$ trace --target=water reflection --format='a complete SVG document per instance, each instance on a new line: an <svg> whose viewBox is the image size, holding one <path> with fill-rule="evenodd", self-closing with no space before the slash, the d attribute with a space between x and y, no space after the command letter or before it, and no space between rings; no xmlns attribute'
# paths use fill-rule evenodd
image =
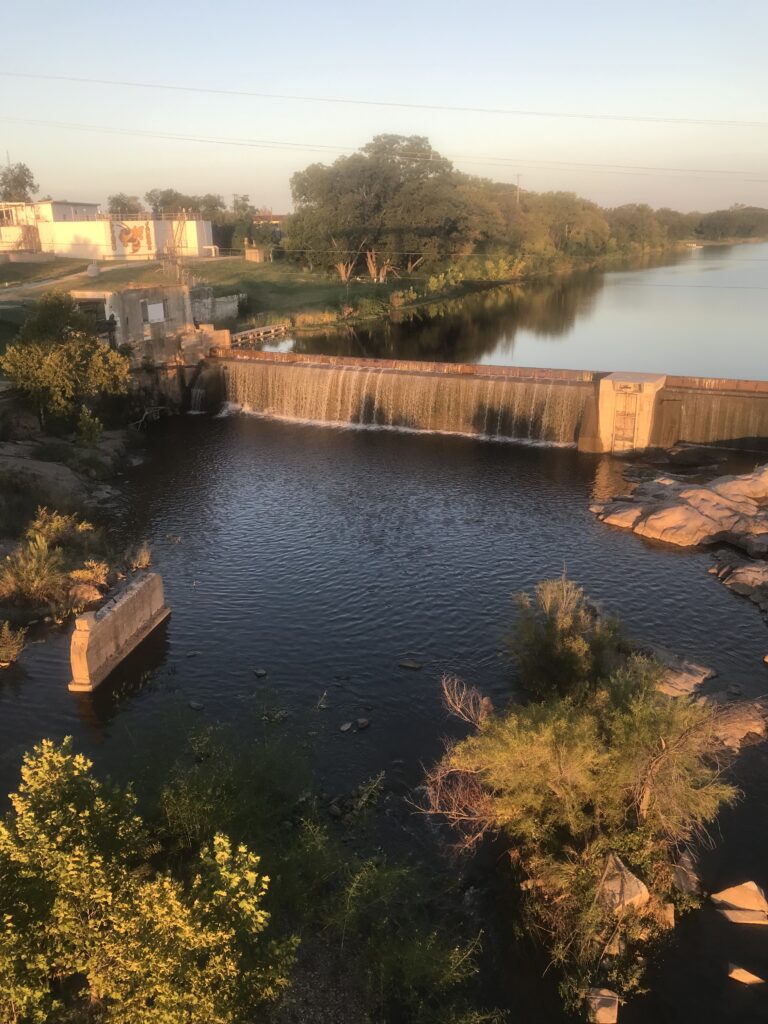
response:
<svg viewBox="0 0 768 1024"><path fill-rule="evenodd" d="M357 326L319 334L302 334L294 340L293 351L304 353L340 354L360 357L478 363L501 347L511 363L516 332L526 329L543 338L561 336L572 328L578 316L589 313L604 282L604 275L596 270L523 287L515 285L495 288L463 298L433 303L415 310L396 311L389 321L367 328Z"/></svg>

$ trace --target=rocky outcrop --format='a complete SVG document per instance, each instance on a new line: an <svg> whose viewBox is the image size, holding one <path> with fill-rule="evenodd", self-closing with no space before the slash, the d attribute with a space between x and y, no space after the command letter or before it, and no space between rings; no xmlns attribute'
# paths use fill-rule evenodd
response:
<svg viewBox="0 0 768 1024"><path fill-rule="evenodd" d="M723 476L706 485L691 486L688 482L669 476L662 476L640 483L632 493L611 502L595 504L590 508L602 522L625 529L629 529L640 536L680 546L720 543L732 544L754 557L768 556L768 464L745 476Z"/></svg>

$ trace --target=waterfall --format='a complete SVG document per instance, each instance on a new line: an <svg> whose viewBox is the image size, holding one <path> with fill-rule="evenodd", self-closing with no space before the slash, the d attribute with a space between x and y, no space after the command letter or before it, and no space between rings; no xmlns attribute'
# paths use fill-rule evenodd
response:
<svg viewBox="0 0 768 1024"><path fill-rule="evenodd" d="M431 431L540 443L573 444L577 439L585 403L592 385L581 381L523 378L486 372L432 372L402 364L402 370L365 365L326 365L236 360L223 362L227 400L249 412L277 418L339 426L350 425Z"/></svg>
<svg viewBox="0 0 768 1024"><path fill-rule="evenodd" d="M202 414L204 409L206 394L205 388L201 387L195 387L191 389L190 396L190 407L189 412L192 414Z"/></svg>

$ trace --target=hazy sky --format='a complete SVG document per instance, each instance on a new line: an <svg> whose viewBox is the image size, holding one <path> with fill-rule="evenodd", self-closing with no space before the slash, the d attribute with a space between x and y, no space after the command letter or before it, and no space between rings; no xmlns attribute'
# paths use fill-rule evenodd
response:
<svg viewBox="0 0 768 1024"><path fill-rule="evenodd" d="M310 148L323 145L351 151L381 132L425 135L462 170L512 182L519 172L523 188L574 190L607 206L635 200L685 209L709 209L739 203L768 205L768 3L671 0L536 3L393 0L385 4L293 2L132 2L127 4L39 0L32 9L16 4L3 9L3 53L0 70L259 92L404 103L679 119L764 122L755 127L524 116L326 103L0 77L0 153L31 165L44 195L102 202L110 191L142 194L151 187L173 187L186 192L248 193L255 204L288 209L290 174L316 160L331 161L338 153ZM162 139L152 133L287 144L273 147ZM85 131L61 124L113 130Z"/></svg>

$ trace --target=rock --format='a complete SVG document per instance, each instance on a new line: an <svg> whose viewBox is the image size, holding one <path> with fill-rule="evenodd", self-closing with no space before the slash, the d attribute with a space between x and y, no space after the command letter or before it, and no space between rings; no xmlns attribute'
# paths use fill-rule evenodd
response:
<svg viewBox="0 0 768 1024"><path fill-rule="evenodd" d="M648 890L644 883L631 872L616 855L610 854L607 859L602 881L598 891L598 897L601 903L618 913L630 907L638 909L646 905L650 899Z"/></svg>
<svg viewBox="0 0 768 1024"><path fill-rule="evenodd" d="M336 819L341 819L343 816L343 812L341 808L335 803L331 803L328 808L329 815Z"/></svg>
<svg viewBox="0 0 768 1024"><path fill-rule="evenodd" d="M700 883L695 860L690 852L686 850L681 855L675 867L673 878L673 885L680 892L686 894L697 895L700 891Z"/></svg>
<svg viewBox="0 0 768 1024"><path fill-rule="evenodd" d="M343 723L340 727L340 732L348 732L352 727L353 722L349 721Z"/></svg>
<svg viewBox="0 0 768 1024"><path fill-rule="evenodd" d="M593 506L596 515L603 521L621 528L631 529L640 536L680 546L692 546L722 542L733 544L755 557L768 553L768 465L743 476L718 478L706 486L690 486L669 476L661 476L652 481L640 483L633 493L613 502Z"/></svg>
<svg viewBox="0 0 768 1024"><path fill-rule="evenodd" d="M748 881L737 886L731 887L711 895L711 899L721 914L734 923L768 925L768 902L762 889L754 881Z"/></svg>
<svg viewBox="0 0 768 1024"><path fill-rule="evenodd" d="M616 1024L618 1017L619 998L616 992L603 988L590 988L587 997L588 1020L594 1024Z"/></svg>
<svg viewBox="0 0 768 1024"><path fill-rule="evenodd" d="M415 660L410 658L406 658L399 662L399 666L402 668L408 669L416 671L422 669L422 664Z"/></svg>
<svg viewBox="0 0 768 1024"><path fill-rule="evenodd" d="M258 668L254 670L254 675L258 678L263 678L268 675L267 670L263 668Z"/></svg>
<svg viewBox="0 0 768 1024"><path fill-rule="evenodd" d="M188 658L192 658L196 657L201 653L198 651L191 651L187 653L186 657Z"/></svg>
<svg viewBox="0 0 768 1024"><path fill-rule="evenodd" d="M674 929L675 925L675 906L672 902L663 904L662 913L662 917L665 925L670 929Z"/></svg>
<svg viewBox="0 0 768 1024"><path fill-rule="evenodd" d="M714 732L725 748L738 753L749 737L764 738L768 732L768 707L764 698L751 701L731 701L725 709L720 712L714 722ZM727 694L715 694L713 700L728 700Z"/></svg>
<svg viewBox="0 0 768 1024"><path fill-rule="evenodd" d="M765 980L743 968L729 963L728 973L728 977L741 983L748 985L765 984Z"/></svg>
<svg viewBox="0 0 768 1024"><path fill-rule="evenodd" d="M370 723L368 719L364 718L358 718L355 723L357 730L360 731L364 730L368 728Z"/></svg>
<svg viewBox="0 0 768 1024"><path fill-rule="evenodd" d="M189 706L192 710L199 711L204 710L204 704L196 701L190 701Z"/></svg>
<svg viewBox="0 0 768 1024"><path fill-rule="evenodd" d="M682 696L690 696L701 684L715 676L716 672L710 668L687 660L658 645L644 645L643 649L648 651L665 669L664 675L658 686L659 690L669 696L675 697Z"/></svg>

